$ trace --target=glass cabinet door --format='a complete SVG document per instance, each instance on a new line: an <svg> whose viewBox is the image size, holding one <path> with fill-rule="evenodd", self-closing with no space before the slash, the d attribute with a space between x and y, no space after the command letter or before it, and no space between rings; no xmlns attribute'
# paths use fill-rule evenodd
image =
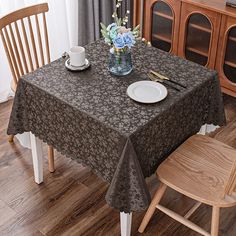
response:
<svg viewBox="0 0 236 236"><path fill-rule="evenodd" d="M189 18L187 24L186 38L185 45L185 58L189 60L205 66L207 65L209 58L209 50L212 32L212 29L211 24L207 17L199 13L193 13Z"/></svg>
<svg viewBox="0 0 236 236"><path fill-rule="evenodd" d="M236 26L230 29L228 34L226 47L224 63L223 68L224 73L227 78L227 79L236 84Z"/></svg>
<svg viewBox="0 0 236 236"><path fill-rule="evenodd" d="M151 41L152 45L162 50L167 52L171 51L173 38L172 36L173 32L173 18L174 20L173 12L171 8L166 2L162 1L158 1L153 5L152 14L152 24Z"/></svg>

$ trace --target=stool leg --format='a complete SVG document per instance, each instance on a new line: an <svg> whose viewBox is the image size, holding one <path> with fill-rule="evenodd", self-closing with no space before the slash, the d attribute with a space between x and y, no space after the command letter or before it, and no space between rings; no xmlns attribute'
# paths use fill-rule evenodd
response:
<svg viewBox="0 0 236 236"><path fill-rule="evenodd" d="M166 190L167 186L164 184L162 182L159 188L155 194L153 199L144 217L138 230L141 233L143 233L146 227L154 213L156 208L156 206L160 201Z"/></svg>
<svg viewBox="0 0 236 236"><path fill-rule="evenodd" d="M52 146L48 146L48 168L51 173L53 173L55 171L54 162L54 151Z"/></svg>
<svg viewBox="0 0 236 236"><path fill-rule="evenodd" d="M220 208L216 206L213 206L212 213L211 231L211 236L218 236L219 228L220 211Z"/></svg>
<svg viewBox="0 0 236 236"><path fill-rule="evenodd" d="M9 135L8 137L8 141L11 143L15 142L14 141L14 135Z"/></svg>

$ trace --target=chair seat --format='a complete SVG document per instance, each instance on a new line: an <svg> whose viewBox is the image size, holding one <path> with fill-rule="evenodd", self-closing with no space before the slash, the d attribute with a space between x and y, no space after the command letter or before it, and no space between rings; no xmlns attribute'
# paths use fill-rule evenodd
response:
<svg viewBox="0 0 236 236"><path fill-rule="evenodd" d="M163 183L181 193L198 201L211 205L215 205L221 207L228 207L236 205L236 190L230 196L225 194L225 188L229 180L231 172L236 160L236 150L229 146L209 137L201 135L195 135L190 138L175 151L158 167L157 172L158 177Z"/></svg>

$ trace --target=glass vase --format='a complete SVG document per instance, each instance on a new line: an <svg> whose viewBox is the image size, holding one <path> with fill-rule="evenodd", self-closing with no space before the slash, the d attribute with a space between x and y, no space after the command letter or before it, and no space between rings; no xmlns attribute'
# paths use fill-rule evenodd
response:
<svg viewBox="0 0 236 236"><path fill-rule="evenodd" d="M111 48L110 51L109 63L108 68L111 74L119 76L122 76L130 74L133 68L132 65L131 53L130 50L126 50L125 52L118 51L118 52Z"/></svg>

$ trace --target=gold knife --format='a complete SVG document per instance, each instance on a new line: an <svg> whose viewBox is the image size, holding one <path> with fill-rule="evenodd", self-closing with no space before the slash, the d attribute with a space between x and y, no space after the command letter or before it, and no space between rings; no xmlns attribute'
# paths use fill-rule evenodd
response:
<svg viewBox="0 0 236 236"><path fill-rule="evenodd" d="M154 75L149 73L148 76L151 81L163 83L164 85L168 86L173 89L180 92L181 90L168 83L167 83L163 80L153 76Z"/></svg>
<svg viewBox="0 0 236 236"><path fill-rule="evenodd" d="M166 80L180 86L184 88L186 88L188 87L178 82L172 80L167 77L162 75L155 71L151 70L150 69L150 73L151 73L156 76L163 80Z"/></svg>

